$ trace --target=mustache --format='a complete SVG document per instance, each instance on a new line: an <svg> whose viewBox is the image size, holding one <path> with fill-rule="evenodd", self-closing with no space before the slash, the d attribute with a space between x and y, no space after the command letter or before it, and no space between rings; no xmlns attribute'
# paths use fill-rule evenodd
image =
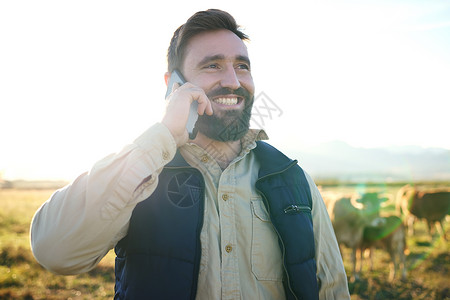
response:
<svg viewBox="0 0 450 300"><path fill-rule="evenodd" d="M227 95L231 94L244 97L246 99L250 99L251 95L249 91L246 89L242 87L237 88L239 89L234 89L223 87L221 87L211 91L206 94L209 99L211 99L214 97L222 95Z"/></svg>

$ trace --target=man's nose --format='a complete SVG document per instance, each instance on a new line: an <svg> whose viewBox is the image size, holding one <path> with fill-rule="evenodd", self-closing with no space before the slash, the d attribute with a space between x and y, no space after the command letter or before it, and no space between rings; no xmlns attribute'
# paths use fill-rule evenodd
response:
<svg viewBox="0 0 450 300"><path fill-rule="evenodd" d="M228 68L225 69L221 80L221 85L222 87L226 87L234 90L238 89L241 85L238 77L236 73L236 70L232 67Z"/></svg>

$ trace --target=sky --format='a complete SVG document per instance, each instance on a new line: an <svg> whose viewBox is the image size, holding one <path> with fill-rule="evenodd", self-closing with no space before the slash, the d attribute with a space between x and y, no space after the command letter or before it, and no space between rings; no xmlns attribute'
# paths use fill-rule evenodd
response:
<svg viewBox="0 0 450 300"><path fill-rule="evenodd" d="M266 130L273 145L288 152L308 145L339 140L356 147L382 147L412 145L450 149L448 105L450 98L450 0L381 0L353 1L349 0L251 1L96 1L52 1L0 1L0 177L8 179L72 179L89 168L98 160L130 143L146 129L161 120L164 110L166 51L174 30L196 12L210 8L219 8L230 12L250 37L248 47L256 89L252 125Z"/></svg>

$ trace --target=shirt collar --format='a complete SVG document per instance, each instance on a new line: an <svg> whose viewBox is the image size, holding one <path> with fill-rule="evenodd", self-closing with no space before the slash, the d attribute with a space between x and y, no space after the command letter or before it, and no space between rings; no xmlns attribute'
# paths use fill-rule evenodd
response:
<svg viewBox="0 0 450 300"><path fill-rule="evenodd" d="M247 133L241 140L242 149L242 153L247 153L256 147L256 141L267 140L269 139L267 134L266 133L263 129L250 129Z"/></svg>
<svg viewBox="0 0 450 300"><path fill-rule="evenodd" d="M253 149L256 147L256 142L262 140L269 140L268 136L263 129L249 129L247 133L241 138L241 152L238 156L238 158L242 158ZM205 154L207 150L202 148L197 145L193 143L187 143L181 148L182 152L186 150L193 153L196 157L200 157Z"/></svg>

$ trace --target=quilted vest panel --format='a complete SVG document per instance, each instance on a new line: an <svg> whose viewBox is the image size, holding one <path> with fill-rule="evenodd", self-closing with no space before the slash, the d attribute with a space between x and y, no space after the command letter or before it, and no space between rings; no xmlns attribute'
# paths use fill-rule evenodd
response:
<svg viewBox="0 0 450 300"><path fill-rule="evenodd" d="M195 299L201 248L199 237L203 221L204 200L204 184L203 177L197 169L189 167L178 152L173 161L166 166L160 175L158 187L150 197L137 205L133 212L128 233L116 246L116 274L115 299ZM289 159L274 148L265 143L259 142L254 151L259 161L268 163L262 163L256 187L261 193L268 212L279 236L279 243L284 255L284 265L287 279L285 283L286 295L288 299L318 299L314 242L311 213L312 201L308 183L302 170L295 161Z"/></svg>

